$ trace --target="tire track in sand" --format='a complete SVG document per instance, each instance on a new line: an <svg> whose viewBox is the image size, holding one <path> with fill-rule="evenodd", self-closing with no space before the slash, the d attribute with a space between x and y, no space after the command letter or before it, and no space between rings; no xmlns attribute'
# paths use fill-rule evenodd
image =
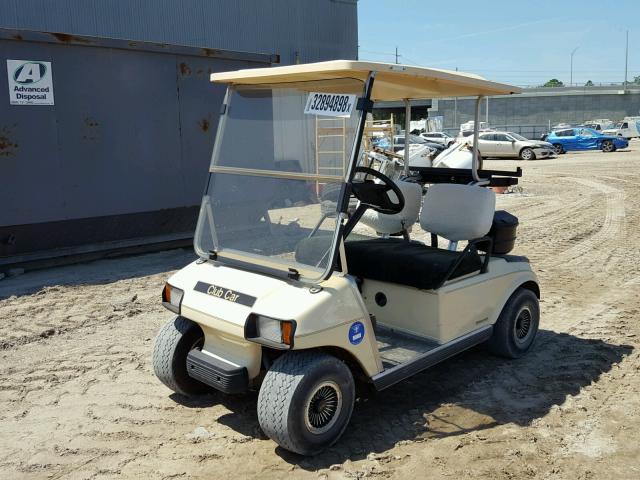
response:
<svg viewBox="0 0 640 480"><path fill-rule="evenodd" d="M567 264L573 265L577 263L593 265L597 263L606 268L612 260L619 257L611 255L612 251L621 247L615 243L612 250L608 242L620 238L625 226L625 205L624 201L625 195L623 190L592 180L583 178L565 177L574 182L591 188L603 194L605 202L605 217L601 228L593 234L581 240L573 246L559 253L557 257L546 263L546 267L556 267Z"/></svg>

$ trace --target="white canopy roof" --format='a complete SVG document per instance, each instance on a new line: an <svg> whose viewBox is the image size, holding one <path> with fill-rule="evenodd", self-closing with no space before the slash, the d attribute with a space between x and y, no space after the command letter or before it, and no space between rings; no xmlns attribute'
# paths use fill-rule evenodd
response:
<svg viewBox="0 0 640 480"><path fill-rule="evenodd" d="M371 98L375 101L394 101L406 99L417 99L468 96L506 95L522 92L518 87L489 81L480 76L468 73L438 69L383 63L347 60L336 60L323 62L256 69L249 69L211 74L211 82L239 85L251 85L306 82L335 79L357 79L365 82L370 71L377 71ZM317 85L309 88L318 92ZM336 91L335 82L330 91Z"/></svg>

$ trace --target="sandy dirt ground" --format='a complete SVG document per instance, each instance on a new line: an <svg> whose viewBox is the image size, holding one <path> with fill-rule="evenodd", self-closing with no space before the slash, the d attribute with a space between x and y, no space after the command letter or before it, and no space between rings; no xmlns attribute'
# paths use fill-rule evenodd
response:
<svg viewBox="0 0 640 480"><path fill-rule="evenodd" d="M155 332L172 315L159 304L160 289L168 275L194 258L191 251L179 250L49 269L0 280L0 479L82 479L335 478L633 479L640 476L640 141L629 150L606 155L600 152L567 154L554 160L530 162L488 161L493 168L522 166L525 173L517 193L500 196L498 205L521 218L516 253L529 256L542 285L542 321L539 336L530 354L514 362L495 358L479 347L383 392L358 400L350 426L341 441L322 455L309 459L285 452L261 434L256 415L256 392L240 398L212 394L190 401L173 394L155 379L149 362Z"/></svg>

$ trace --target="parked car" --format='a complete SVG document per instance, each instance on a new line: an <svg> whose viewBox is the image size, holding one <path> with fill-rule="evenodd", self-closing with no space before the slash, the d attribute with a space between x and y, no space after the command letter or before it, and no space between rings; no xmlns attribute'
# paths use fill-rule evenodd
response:
<svg viewBox="0 0 640 480"><path fill-rule="evenodd" d="M455 138L450 136L443 132L424 132L419 135L428 141L440 144L447 148L455 142Z"/></svg>
<svg viewBox="0 0 640 480"><path fill-rule="evenodd" d="M628 142L625 138L614 135L606 135L589 128L570 128L551 132L547 137L547 141L552 144L556 153L560 154L568 151L589 150L595 150L600 149L604 152L612 152L620 148L624 148L628 147Z"/></svg>
<svg viewBox="0 0 640 480"><path fill-rule="evenodd" d="M499 132L491 131L480 133L478 139L478 148L483 158L493 157L508 158L519 158L523 160L532 160L536 159L549 158L555 155L553 146L547 142L536 140L530 140L518 134L511 132ZM473 135L466 140L470 145L473 141Z"/></svg>
<svg viewBox="0 0 640 480"><path fill-rule="evenodd" d="M614 135L626 138L627 139L633 138L640 137L640 117L625 117L622 121L617 123L614 127L609 129L605 129L602 133L609 135Z"/></svg>

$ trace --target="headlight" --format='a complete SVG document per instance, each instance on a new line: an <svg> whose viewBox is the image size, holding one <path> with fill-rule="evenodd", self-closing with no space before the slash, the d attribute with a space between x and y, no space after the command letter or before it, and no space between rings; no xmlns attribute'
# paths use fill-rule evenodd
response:
<svg viewBox="0 0 640 480"><path fill-rule="evenodd" d="M164 306L171 311L179 314L182 300L183 299L184 291L173 286L166 282L162 295L163 305Z"/></svg>
<svg viewBox="0 0 640 480"><path fill-rule="evenodd" d="M296 325L294 321L290 321L280 320L256 314L250 314L245 325L245 338L251 341L280 349L290 349L293 345L293 341Z"/></svg>

